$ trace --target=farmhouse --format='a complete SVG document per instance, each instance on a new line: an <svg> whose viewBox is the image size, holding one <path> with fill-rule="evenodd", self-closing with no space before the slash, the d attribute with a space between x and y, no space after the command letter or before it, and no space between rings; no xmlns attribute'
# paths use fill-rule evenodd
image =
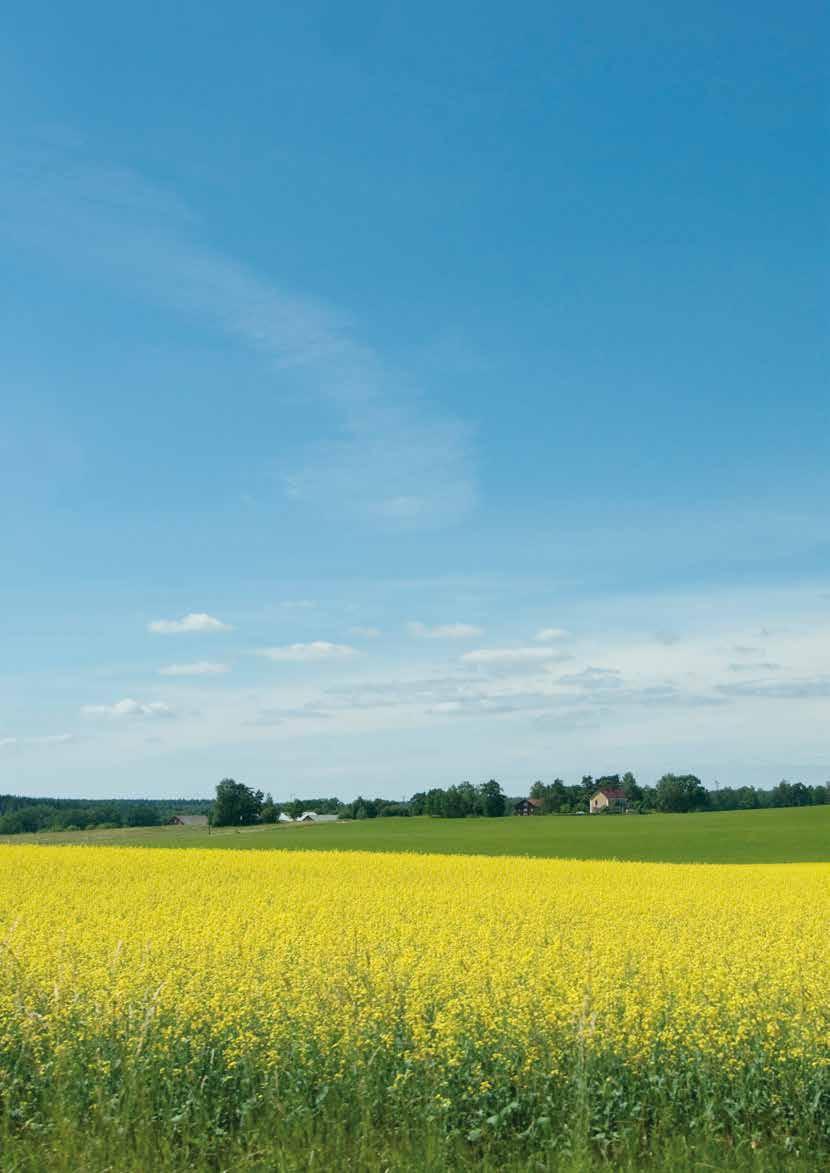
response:
<svg viewBox="0 0 830 1173"><path fill-rule="evenodd" d="M603 787L596 791L590 799L589 808L591 814L608 813L622 813L626 807L626 800L625 793L622 789L613 787Z"/></svg>
<svg viewBox="0 0 830 1173"><path fill-rule="evenodd" d="M542 813L543 803L541 799L533 798L524 798L514 804L514 814L521 816L529 816Z"/></svg>
<svg viewBox="0 0 830 1173"><path fill-rule="evenodd" d="M324 823L337 822L339 817L335 814L319 814L313 811L307 811L297 818L297 822L306 824L317 823Z"/></svg>
<svg viewBox="0 0 830 1173"><path fill-rule="evenodd" d="M187 815L189 814L175 814L168 820L168 825L175 825L197 827L206 827L208 824L208 816L201 814Z"/></svg>

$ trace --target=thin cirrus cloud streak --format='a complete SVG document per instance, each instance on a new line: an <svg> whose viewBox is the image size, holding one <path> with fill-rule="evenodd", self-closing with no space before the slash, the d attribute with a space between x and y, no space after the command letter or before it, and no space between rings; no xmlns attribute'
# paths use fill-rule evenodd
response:
<svg viewBox="0 0 830 1173"><path fill-rule="evenodd" d="M764 680L723 684L718 685L718 691L725 696L736 698L751 698L781 700L794 699L804 700L811 699L821 699L830 697L830 676L822 675L816 677L795 679L784 681L772 681Z"/></svg>
<svg viewBox="0 0 830 1173"><path fill-rule="evenodd" d="M132 698L125 698L110 705L104 704L84 705L81 710L82 715L86 717L99 717L108 719L119 720L135 718L168 718L174 716L174 710L164 702L140 702Z"/></svg>
<svg viewBox="0 0 830 1173"><path fill-rule="evenodd" d="M557 661L563 658L563 654L551 648L541 647L519 647L517 648L501 648L479 649L464 653L461 658L466 664L488 666L535 665Z"/></svg>
<svg viewBox="0 0 830 1173"><path fill-rule="evenodd" d="M229 666L223 663L204 661L166 665L158 670L159 675L170 677L200 677L226 674L229 670Z"/></svg>
<svg viewBox="0 0 830 1173"><path fill-rule="evenodd" d="M295 466L282 469L283 490L289 499L334 516L343 514L384 525L429 527L451 525L468 515L477 501L470 428L410 391L407 378L391 370L377 351L358 340L344 318L313 298L286 291L233 258L197 241L193 213L180 201L131 172L79 163L50 151L24 158L7 158L0 174L0 222L16 239L52 253L72 253L79 264L116 274L128 285L191 316L205 320L263 358L284 377L292 371L309 393L333 407L332 431L338 440L309 444Z"/></svg>
<svg viewBox="0 0 830 1173"><path fill-rule="evenodd" d="M324 660L341 659L355 655L355 649L349 645L333 643L325 641L313 641L309 643L302 643L258 649L257 654L272 661L279 662L312 662Z"/></svg>
<svg viewBox="0 0 830 1173"><path fill-rule="evenodd" d="M433 639L465 639L477 637L483 635L483 629L474 625L458 622L428 626L421 622L413 621L406 624L410 635L416 638Z"/></svg>
<svg viewBox="0 0 830 1173"><path fill-rule="evenodd" d="M541 642L550 642L566 638L570 634L565 629L554 627L548 627L540 630L534 635L534 640Z"/></svg>
<svg viewBox="0 0 830 1173"><path fill-rule="evenodd" d="M206 613L190 613L179 619L163 619L151 621L147 625L147 631L156 634L211 633L232 630L231 626Z"/></svg>
<svg viewBox="0 0 830 1173"><path fill-rule="evenodd" d="M75 735L70 733L20 737L13 736L0 738L0 750L19 748L29 746L38 746L63 745L75 740Z"/></svg>

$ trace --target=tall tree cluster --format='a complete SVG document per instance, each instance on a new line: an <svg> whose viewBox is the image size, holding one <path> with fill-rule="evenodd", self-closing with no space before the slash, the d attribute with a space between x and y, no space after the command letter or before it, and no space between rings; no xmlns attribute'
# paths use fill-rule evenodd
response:
<svg viewBox="0 0 830 1173"><path fill-rule="evenodd" d="M427 814L435 817L462 818L471 816L502 817L507 813L507 802L499 784L494 778L477 786L468 781L463 782L445 789L435 788L413 795L409 803L413 814Z"/></svg>
<svg viewBox="0 0 830 1173"><path fill-rule="evenodd" d="M244 784L226 777L217 785L216 796L211 813L211 821L214 826L220 827L224 826L251 825L261 821L264 796L261 790L253 790Z"/></svg>

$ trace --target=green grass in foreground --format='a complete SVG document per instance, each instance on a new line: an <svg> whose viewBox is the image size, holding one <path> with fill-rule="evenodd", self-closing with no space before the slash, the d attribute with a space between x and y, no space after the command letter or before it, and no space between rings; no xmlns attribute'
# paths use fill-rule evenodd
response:
<svg viewBox="0 0 830 1173"><path fill-rule="evenodd" d="M816 1173L827 1168L826 1153L793 1137L789 1143L736 1141L727 1134L710 1132L703 1126L696 1136L666 1134L642 1144L596 1143L585 1137L568 1153L525 1144L520 1156L508 1144L480 1147L461 1137L450 1138L424 1122L414 1136L406 1126L392 1133L376 1128L370 1116L347 1125L305 1118L289 1124L265 1111L259 1123L249 1127L242 1136L161 1132L151 1114L124 1122L98 1121L80 1126L68 1118L57 1118L45 1132L11 1133L0 1127L0 1173L324 1173L586 1173Z"/></svg>
<svg viewBox="0 0 830 1173"><path fill-rule="evenodd" d="M2 837L0 842L15 843L85 844L238 849L405 851L424 853L474 854L670 862L745 863L830 862L830 806L677 815L619 816L540 816L529 818L447 820L424 817L380 819L313 826L281 826L207 831L176 827L48 833Z"/></svg>

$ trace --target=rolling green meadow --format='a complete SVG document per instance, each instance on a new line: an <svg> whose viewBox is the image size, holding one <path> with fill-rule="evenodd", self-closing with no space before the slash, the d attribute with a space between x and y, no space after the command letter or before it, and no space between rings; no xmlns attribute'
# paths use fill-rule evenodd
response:
<svg viewBox="0 0 830 1173"><path fill-rule="evenodd" d="M595 859L690 863L774 863L830 861L830 806L741 811L707 812L686 815L654 814L639 816L554 816L454 819L434 819L426 817L376 819L320 825L275 825L239 829L171 827L56 832L0 837L0 842L21 843L111 845L169 848L407 852L451 854L511 855L544 858Z"/></svg>

